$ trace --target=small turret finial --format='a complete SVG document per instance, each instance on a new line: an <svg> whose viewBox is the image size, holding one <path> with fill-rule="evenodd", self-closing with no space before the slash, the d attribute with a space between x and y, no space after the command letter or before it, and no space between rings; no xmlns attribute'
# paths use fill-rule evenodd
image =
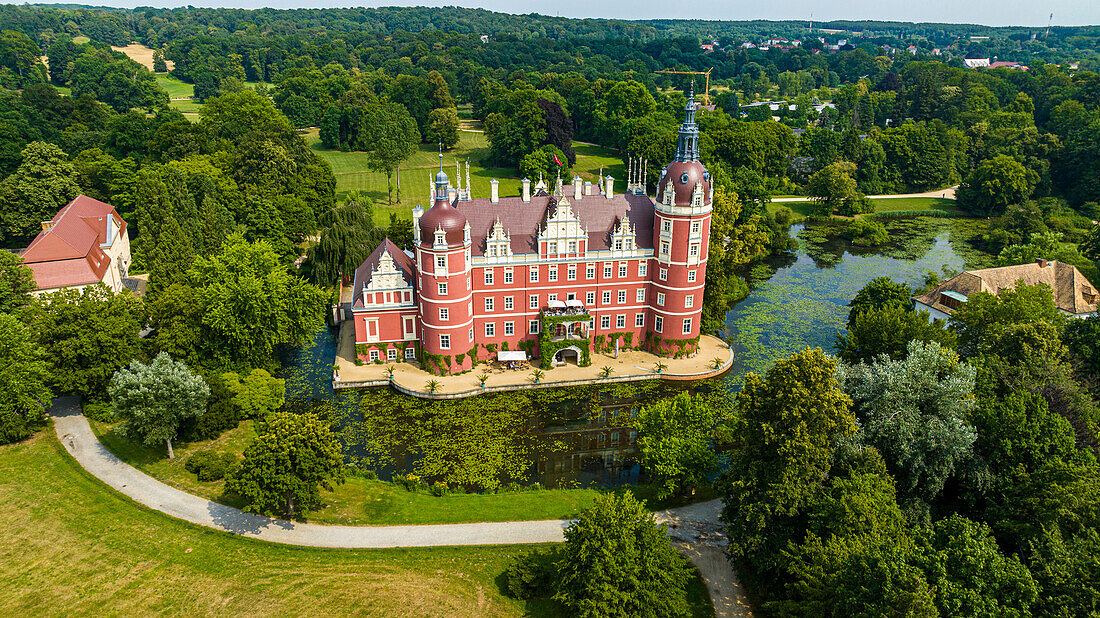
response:
<svg viewBox="0 0 1100 618"><path fill-rule="evenodd" d="M439 144L439 154L440 168L440 172L443 172L443 165L442 140L440 137Z"/></svg>

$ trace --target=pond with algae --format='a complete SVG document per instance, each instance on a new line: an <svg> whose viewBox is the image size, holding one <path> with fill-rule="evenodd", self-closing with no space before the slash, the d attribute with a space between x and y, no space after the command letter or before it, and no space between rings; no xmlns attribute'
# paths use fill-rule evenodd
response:
<svg viewBox="0 0 1100 618"><path fill-rule="evenodd" d="M605 386L482 395L468 400L428 402L384 389L332 392L331 368L336 346L335 332L326 328L317 333L313 343L286 357L288 402L314 407L334 420L349 460L376 471L386 480L396 473L414 473L428 480L477 489L512 482L550 486L614 486L645 481L634 459L636 435L625 420L647 402L674 394L680 387L654 382L630 388ZM725 335L735 343L735 365L725 377L694 386L726 404L748 371L763 373L777 360L811 345L831 352L835 336L844 329L850 299L869 281L882 275L915 287L923 284L929 271L939 274L988 265L988 257L975 251L968 242L980 229L978 222L926 218L887 220L892 243L882 248L859 248L840 237L843 224L817 223L791 228L801 238L798 251L756 266L746 273L752 291L727 314Z"/></svg>
<svg viewBox="0 0 1100 618"><path fill-rule="evenodd" d="M969 242L979 229L975 221L923 218L887 220L892 242L880 248L858 247L838 236L840 227L832 223L813 223L793 226L791 233L799 237L799 249L791 254L757 265L747 274L751 292L727 314L724 335L734 342L735 363L727 378L736 387L747 372L764 373L777 359L789 356L808 346L819 347L832 354L835 336L844 331L848 313L848 303L863 286L873 279L884 276L914 287L922 286L929 271L940 275L989 265L989 257L973 249Z"/></svg>

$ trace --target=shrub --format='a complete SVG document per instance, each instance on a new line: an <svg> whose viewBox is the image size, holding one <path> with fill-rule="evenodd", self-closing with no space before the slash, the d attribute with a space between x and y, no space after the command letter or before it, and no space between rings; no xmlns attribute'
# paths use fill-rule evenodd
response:
<svg viewBox="0 0 1100 618"><path fill-rule="evenodd" d="M207 450L196 452L189 458L185 465L186 469L196 475L198 480L204 482L211 482L220 480L233 471L237 464L237 456L231 453L217 453Z"/></svg>
<svg viewBox="0 0 1100 618"><path fill-rule="evenodd" d="M98 422L107 423L112 423L121 420L118 416L113 413L111 406L109 402L93 402L89 401L82 404L83 415L87 418Z"/></svg>
<svg viewBox="0 0 1100 618"><path fill-rule="evenodd" d="M844 231L844 236L851 240L854 244L862 246L875 246L884 244L889 241L889 235L884 225L877 221L861 219L855 219L850 222L848 228Z"/></svg>
<svg viewBox="0 0 1100 618"><path fill-rule="evenodd" d="M554 585L557 578L557 568L555 564L559 553L554 549L542 550L538 549L519 555L510 563L505 572L506 585L509 596L518 599L547 598L554 594Z"/></svg>
<svg viewBox="0 0 1100 618"><path fill-rule="evenodd" d="M242 419L240 408L232 400L234 395L221 377L216 375L209 378L210 394L205 413L197 417L187 419L181 424L180 433L181 438L186 441L209 440L216 438L225 431L236 428Z"/></svg>

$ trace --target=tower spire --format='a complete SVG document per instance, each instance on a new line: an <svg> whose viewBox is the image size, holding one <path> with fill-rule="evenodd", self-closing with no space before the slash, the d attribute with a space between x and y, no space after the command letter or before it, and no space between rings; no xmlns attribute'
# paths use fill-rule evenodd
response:
<svg viewBox="0 0 1100 618"><path fill-rule="evenodd" d="M674 161L698 161L699 157L698 144L699 129L695 122L695 115L696 105L694 99L694 81L692 79L690 93L685 106L685 118L679 129L677 151Z"/></svg>

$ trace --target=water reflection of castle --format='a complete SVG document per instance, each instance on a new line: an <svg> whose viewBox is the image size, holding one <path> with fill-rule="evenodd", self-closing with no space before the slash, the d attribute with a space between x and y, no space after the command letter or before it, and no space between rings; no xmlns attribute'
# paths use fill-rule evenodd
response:
<svg viewBox="0 0 1100 618"><path fill-rule="evenodd" d="M597 415L590 416L586 414L574 417L549 420L539 432L556 446L546 451L536 464L537 474L543 484L550 487L567 486L575 482L585 486L593 483L603 486L614 486L625 483L638 483L641 469L637 462L637 431L629 426L628 420L636 416L638 408L634 403L604 404Z"/></svg>

